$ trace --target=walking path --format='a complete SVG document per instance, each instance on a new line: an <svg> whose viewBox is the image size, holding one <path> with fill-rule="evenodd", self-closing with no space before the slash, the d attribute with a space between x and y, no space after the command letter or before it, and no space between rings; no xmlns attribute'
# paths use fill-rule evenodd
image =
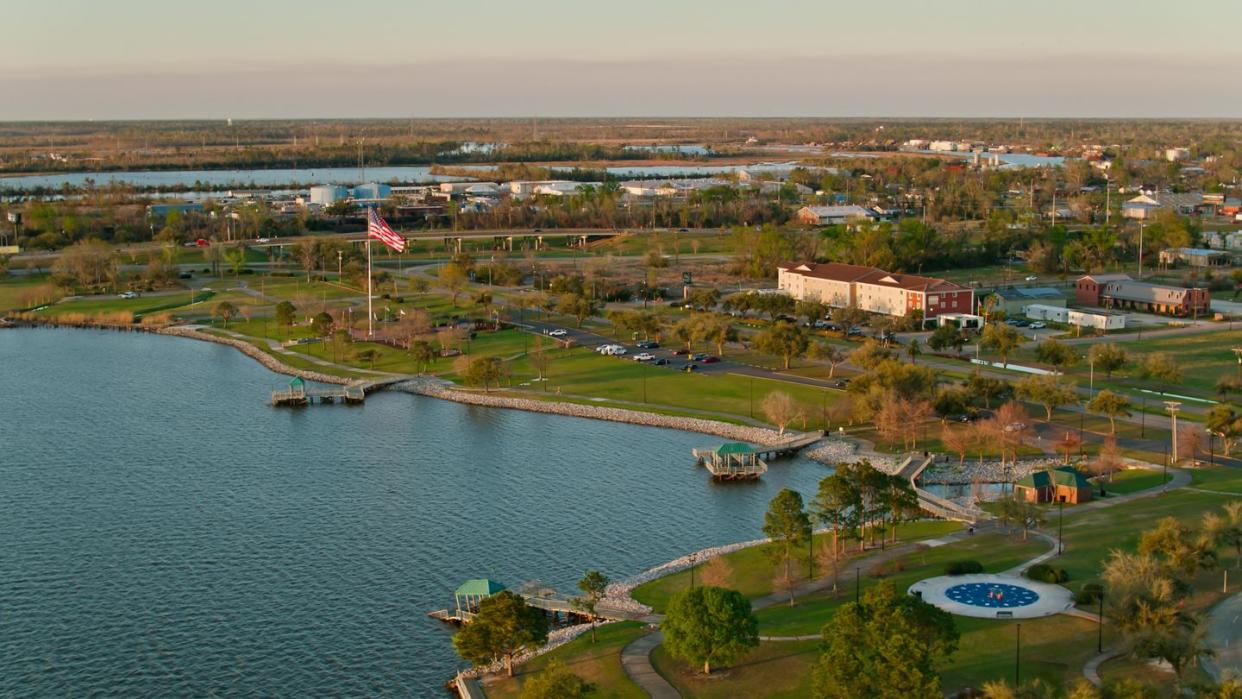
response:
<svg viewBox="0 0 1242 699"><path fill-rule="evenodd" d="M1242 593L1237 593L1217 605L1210 612L1208 618L1208 642L1216 652L1216 657L1203 659L1203 667L1218 683L1225 676L1242 677Z"/></svg>
<svg viewBox="0 0 1242 699"><path fill-rule="evenodd" d="M650 652L663 641L662 633L658 631L640 637L626 646L621 652L621 664L627 676L637 684L653 699L679 699L681 695L667 680L656 671L650 660Z"/></svg>

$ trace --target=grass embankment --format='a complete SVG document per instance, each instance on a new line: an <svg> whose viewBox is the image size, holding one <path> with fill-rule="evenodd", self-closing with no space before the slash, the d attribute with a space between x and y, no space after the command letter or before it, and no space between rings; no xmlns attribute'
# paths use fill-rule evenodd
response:
<svg viewBox="0 0 1242 699"><path fill-rule="evenodd" d="M713 671L711 676L703 676L700 668L690 668L670 655L664 645L660 645L652 652L651 659L656 670L686 698L729 699L736 697L763 697L773 699L795 699L810 696L811 668L818 656L818 641L764 643L734 666Z"/></svg>
<svg viewBox="0 0 1242 699"><path fill-rule="evenodd" d="M702 584L706 568L710 583L739 591L752 599L771 594L774 590L774 583L781 573L783 564L771 556L769 547L761 545L737 550L693 566L696 584ZM690 584L691 569L686 569L645 583L635 588L631 594L634 599L650 606L658 612L662 612L673 595L688 588ZM962 528L959 523L930 520L898 525L899 545L958 531ZM831 545L832 534L815 534L815 547L818 552ZM804 557L795 568L803 578L797 582L805 582L806 565ZM824 564L816 561L817 578L823 577L827 569ZM879 551L878 547L867 551L868 555Z"/></svg>
<svg viewBox="0 0 1242 699"><path fill-rule="evenodd" d="M564 662L568 670L592 684L592 691L588 696L603 699L640 699L647 696L625 673L621 665L620 654L624 647L648 631L646 625L638 622L618 622L600 626L597 630L597 643L592 643L589 631L564 645L534 659L517 668L513 678L501 677L485 684L485 692L489 699L514 699L519 696L524 681L544 669L553 659Z"/></svg>
<svg viewBox="0 0 1242 699"><path fill-rule="evenodd" d="M919 580L944 574L945 565L951 561L974 560L982 564L986 573L998 573L1020 564L1049 549L1046 541L1032 536L1023 542L1021 535L989 534L972 537L934 548L920 547L885 563L880 571L866 572L866 560L846 561L839 566L840 582L836 591L829 589L798 599L795 606L778 605L759 611L760 632L765 635L804 635L818 633L841 605L854 600L855 569L860 567L858 582L863 592L882 581L890 582L901 592Z"/></svg>

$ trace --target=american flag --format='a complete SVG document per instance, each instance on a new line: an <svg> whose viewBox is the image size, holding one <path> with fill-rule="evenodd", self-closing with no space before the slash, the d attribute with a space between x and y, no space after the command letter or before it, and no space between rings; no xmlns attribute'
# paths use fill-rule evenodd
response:
<svg viewBox="0 0 1242 699"><path fill-rule="evenodd" d="M398 252L404 252L406 245L404 238L392 230L375 209L371 208L368 212L368 236L378 240L390 248Z"/></svg>

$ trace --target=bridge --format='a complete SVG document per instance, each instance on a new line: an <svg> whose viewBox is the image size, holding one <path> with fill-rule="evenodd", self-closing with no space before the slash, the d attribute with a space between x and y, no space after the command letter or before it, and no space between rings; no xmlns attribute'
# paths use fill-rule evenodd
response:
<svg viewBox="0 0 1242 699"><path fill-rule="evenodd" d="M964 506L948 499L941 497L918 486L918 478L935 460L934 454L923 457L912 454L903 461L895 475L908 479L918 498L920 508L932 515L943 519L975 524L984 513L977 508Z"/></svg>

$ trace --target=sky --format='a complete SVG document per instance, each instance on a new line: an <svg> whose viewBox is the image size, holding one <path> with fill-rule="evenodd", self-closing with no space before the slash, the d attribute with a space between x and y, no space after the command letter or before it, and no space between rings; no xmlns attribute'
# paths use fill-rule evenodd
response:
<svg viewBox="0 0 1242 699"><path fill-rule="evenodd" d="M817 0L518 0L300 0L211 0L57 0L53 2L9 1L4 8L4 32L0 40L0 119L644 116L1242 117L1242 44L1235 36L1242 19L1240 0L1187 0L1171 3L1106 0Z"/></svg>

